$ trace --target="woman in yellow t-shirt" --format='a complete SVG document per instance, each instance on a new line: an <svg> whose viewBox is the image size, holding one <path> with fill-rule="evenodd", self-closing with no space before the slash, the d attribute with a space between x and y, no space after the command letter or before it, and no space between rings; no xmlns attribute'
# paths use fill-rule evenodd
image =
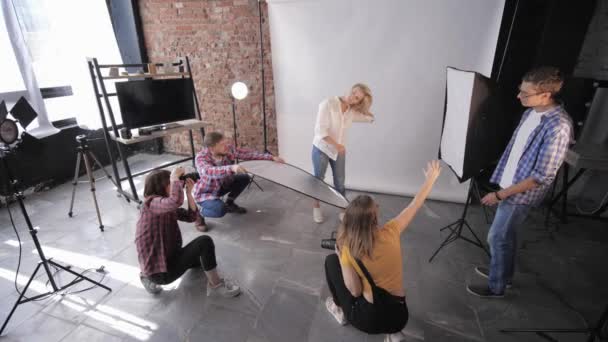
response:
<svg viewBox="0 0 608 342"><path fill-rule="evenodd" d="M364 195L359 196L352 201L346 209L344 220L339 229L336 246L336 254L328 255L325 261L326 278L332 297L327 297L326 304L328 310L340 324L344 325L348 322L360 330L370 333L387 333L385 341L401 340L402 336L401 330L405 327L408 319L408 313L402 279L402 264L400 235L408 226L426 199L440 173L439 161L431 161L424 172L426 180L412 202L397 216L382 226L378 225L378 206L371 197Z"/></svg>

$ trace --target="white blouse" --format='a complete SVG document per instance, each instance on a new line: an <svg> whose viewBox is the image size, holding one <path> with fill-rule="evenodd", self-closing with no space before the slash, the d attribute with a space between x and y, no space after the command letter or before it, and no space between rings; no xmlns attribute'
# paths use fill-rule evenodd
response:
<svg viewBox="0 0 608 342"><path fill-rule="evenodd" d="M327 135L332 138L338 143L343 145L347 140L347 132L353 122L365 122L370 123L374 121L373 115L365 115L350 109L342 114L340 99L336 96L327 99L320 103L319 106L314 132L313 145L321 149L320 144Z"/></svg>

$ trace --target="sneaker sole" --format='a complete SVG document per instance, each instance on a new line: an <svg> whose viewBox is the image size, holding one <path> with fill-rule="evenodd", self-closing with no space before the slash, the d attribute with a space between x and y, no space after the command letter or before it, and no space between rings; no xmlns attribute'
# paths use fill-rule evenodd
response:
<svg viewBox="0 0 608 342"><path fill-rule="evenodd" d="M485 296L479 295L479 294L472 291L467 286L467 291L468 293L480 298L494 298L498 299L506 297L505 296L504 294L500 295Z"/></svg>
<svg viewBox="0 0 608 342"><path fill-rule="evenodd" d="M233 298L239 296L241 293L240 289L238 292L229 295L225 295L213 293L207 293L207 297L214 298Z"/></svg>
<svg viewBox="0 0 608 342"><path fill-rule="evenodd" d="M346 320L342 321L338 319L330 309L326 301L325 305L328 312L336 321L339 325L343 326L347 325L347 321Z"/></svg>
<svg viewBox="0 0 608 342"><path fill-rule="evenodd" d="M475 270L477 274L486 279L489 279L488 275L481 272L476 266ZM511 284L506 284L506 289L511 289L513 285Z"/></svg>

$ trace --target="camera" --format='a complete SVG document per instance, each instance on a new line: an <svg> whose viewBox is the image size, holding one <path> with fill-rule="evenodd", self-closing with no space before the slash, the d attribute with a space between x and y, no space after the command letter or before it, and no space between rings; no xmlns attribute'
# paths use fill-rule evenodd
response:
<svg viewBox="0 0 608 342"><path fill-rule="evenodd" d="M335 231L331 233L331 238L327 239L322 239L321 242L321 248L332 250L335 250L336 242L336 233Z"/></svg>
<svg viewBox="0 0 608 342"><path fill-rule="evenodd" d="M197 181L200 179L200 174L199 176L198 172L189 172L191 173L186 173L180 176L179 179L183 181L185 181L189 178L196 182Z"/></svg>

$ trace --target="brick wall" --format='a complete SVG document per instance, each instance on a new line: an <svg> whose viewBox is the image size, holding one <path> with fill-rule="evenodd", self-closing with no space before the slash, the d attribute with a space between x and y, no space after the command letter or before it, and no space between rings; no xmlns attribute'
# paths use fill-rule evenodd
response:
<svg viewBox="0 0 608 342"><path fill-rule="evenodd" d="M233 137L230 86L237 80L245 82L249 88L249 97L237 102L237 120L239 145L263 150L262 90L260 58L258 0L192 0L188 1L164 0L139 0L139 6L147 52L151 62L166 62L182 56L189 56L198 98L203 120L210 123L205 132L214 130L222 132L228 137ZM265 61L266 109L268 133L268 147L271 152L277 153L276 123L267 6L263 2L262 7ZM182 154L190 154L189 139L186 132L165 138L164 145L166 151ZM195 145L198 151L202 147L200 134L195 134Z"/></svg>

